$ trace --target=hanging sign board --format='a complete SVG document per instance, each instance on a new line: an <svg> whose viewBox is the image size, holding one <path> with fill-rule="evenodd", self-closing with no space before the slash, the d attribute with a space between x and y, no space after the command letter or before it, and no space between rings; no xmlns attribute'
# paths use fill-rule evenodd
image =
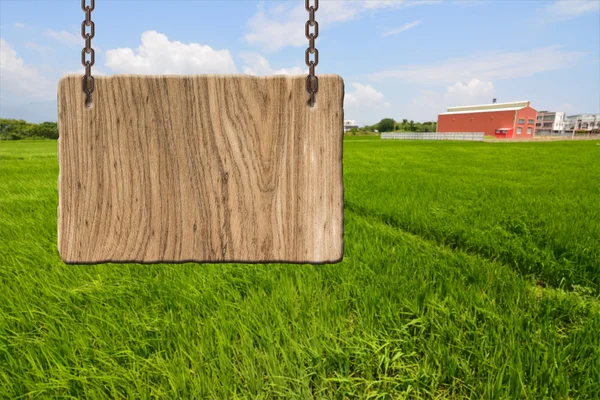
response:
<svg viewBox="0 0 600 400"><path fill-rule="evenodd" d="M306 76L255 77L243 75L142 76L141 75L95 76L94 102L91 108L86 107L81 75L69 75L60 80L58 89L59 167L58 247L62 259L69 263L136 262L268 262L323 263L340 261L343 255L343 201L342 156L344 83L338 75L319 75L319 90L314 107L306 106Z"/></svg>

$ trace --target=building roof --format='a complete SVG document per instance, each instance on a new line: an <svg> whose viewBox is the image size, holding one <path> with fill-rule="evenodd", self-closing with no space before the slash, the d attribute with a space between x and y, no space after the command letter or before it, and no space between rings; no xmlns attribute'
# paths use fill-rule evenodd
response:
<svg viewBox="0 0 600 400"><path fill-rule="evenodd" d="M440 115L469 113L480 112L508 111L515 111L529 106L531 102L527 101L517 101L519 102L497 103L485 104L481 105L477 105L454 107L449 107L445 113L441 113Z"/></svg>
<svg viewBox="0 0 600 400"><path fill-rule="evenodd" d="M600 114L579 114L575 115L570 115L566 117L568 118L600 118Z"/></svg>

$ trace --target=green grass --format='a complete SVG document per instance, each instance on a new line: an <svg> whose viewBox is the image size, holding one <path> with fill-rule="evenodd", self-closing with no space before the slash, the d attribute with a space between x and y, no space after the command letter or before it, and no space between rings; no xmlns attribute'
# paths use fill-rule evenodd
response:
<svg viewBox="0 0 600 400"><path fill-rule="evenodd" d="M388 399L409 398L479 398L484 399L597 398L600 391L600 294L600 147L598 142L486 143L384 141L363 137L344 140L345 228L345 259L337 265L125 265L67 266L61 262L56 247L57 189L57 142L0 143L0 398L260 398Z"/></svg>

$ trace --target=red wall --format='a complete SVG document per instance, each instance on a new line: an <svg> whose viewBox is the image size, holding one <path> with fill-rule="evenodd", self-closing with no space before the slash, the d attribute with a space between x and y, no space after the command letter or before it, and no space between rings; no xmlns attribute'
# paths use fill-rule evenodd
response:
<svg viewBox="0 0 600 400"><path fill-rule="evenodd" d="M514 135L514 139L530 139L534 137L535 131L535 124L537 113L538 112L530 107L526 107L517 111L517 118L515 126ZM518 135L518 129L520 126L522 129L522 133ZM523 119L524 123L522 124L518 123L519 119ZM528 134L528 128L531 128L531 134ZM533 120L533 123L529 123L529 120Z"/></svg>
<svg viewBox="0 0 600 400"><path fill-rule="evenodd" d="M484 132L486 136L493 136L504 139L504 135L496 135L496 130L504 128L514 129L506 135L506 139L526 139L534 136L537 111L528 106L518 111L497 111L439 115L438 118L438 132ZM527 127L532 127L532 134L527 134ZM522 127L522 134L517 133L518 127ZM524 124L517 123L519 119L524 119ZM528 123L530 119L534 120L532 124Z"/></svg>

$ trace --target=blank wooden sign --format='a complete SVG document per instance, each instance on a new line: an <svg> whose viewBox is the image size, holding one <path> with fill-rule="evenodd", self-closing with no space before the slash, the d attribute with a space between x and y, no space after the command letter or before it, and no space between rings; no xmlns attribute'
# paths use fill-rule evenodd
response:
<svg viewBox="0 0 600 400"><path fill-rule="evenodd" d="M304 76L255 77L242 75L151 76L127 75L95 78L93 108L86 108L81 75L70 75L61 79L58 86L59 166L58 248L62 259L69 263L135 262L275 262L316 263L339 262L343 256L343 199L342 156L344 83L338 75L321 75L315 108L308 107Z"/></svg>

